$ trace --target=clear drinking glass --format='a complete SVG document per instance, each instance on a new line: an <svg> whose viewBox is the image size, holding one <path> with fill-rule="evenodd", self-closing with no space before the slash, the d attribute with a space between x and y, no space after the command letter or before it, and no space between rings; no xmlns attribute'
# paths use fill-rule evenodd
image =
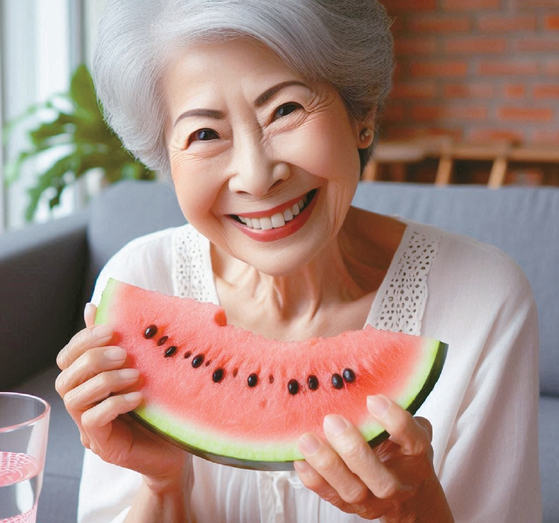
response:
<svg viewBox="0 0 559 523"><path fill-rule="evenodd" d="M0 392L0 523L35 523L38 499L41 491L47 443L50 412L50 404L39 398L21 393Z"/></svg>

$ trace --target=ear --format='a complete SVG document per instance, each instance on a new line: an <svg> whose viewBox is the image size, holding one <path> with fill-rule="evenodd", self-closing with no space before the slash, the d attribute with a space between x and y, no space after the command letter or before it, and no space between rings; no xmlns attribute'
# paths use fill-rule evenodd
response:
<svg viewBox="0 0 559 523"><path fill-rule="evenodd" d="M366 118L358 122L356 126L357 136L357 145L359 149L365 149L369 147L373 142L375 136L376 118L376 107L374 107L366 117Z"/></svg>

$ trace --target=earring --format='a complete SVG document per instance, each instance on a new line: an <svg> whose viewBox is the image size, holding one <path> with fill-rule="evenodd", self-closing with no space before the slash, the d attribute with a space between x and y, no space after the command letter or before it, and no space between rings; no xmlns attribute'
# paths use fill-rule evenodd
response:
<svg viewBox="0 0 559 523"><path fill-rule="evenodd" d="M360 141L363 142L368 142L372 135L372 131L368 128L365 128L361 131L360 136Z"/></svg>

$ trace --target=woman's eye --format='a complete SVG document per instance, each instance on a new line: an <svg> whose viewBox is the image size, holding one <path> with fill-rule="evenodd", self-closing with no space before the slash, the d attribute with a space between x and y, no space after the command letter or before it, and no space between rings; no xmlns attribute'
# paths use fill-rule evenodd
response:
<svg viewBox="0 0 559 523"><path fill-rule="evenodd" d="M299 104L293 103L288 103L279 107L275 112L273 116L273 120L276 120L283 117L288 115L295 111L301 107Z"/></svg>
<svg viewBox="0 0 559 523"><path fill-rule="evenodd" d="M200 129L192 134L189 139L189 143L196 141L206 141L213 140L219 138L218 133L211 129Z"/></svg>

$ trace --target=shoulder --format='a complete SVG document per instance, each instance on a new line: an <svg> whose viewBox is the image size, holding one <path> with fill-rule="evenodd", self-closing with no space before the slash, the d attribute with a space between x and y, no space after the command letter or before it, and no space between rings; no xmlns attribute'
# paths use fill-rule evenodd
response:
<svg viewBox="0 0 559 523"><path fill-rule="evenodd" d="M150 290L155 290L169 294L173 294L172 272L174 243L176 237L182 233L184 229L193 229L189 224L179 227L169 228L142 236L130 241L111 257L98 276L92 300L95 304L98 300L101 292L109 278L113 278Z"/></svg>
<svg viewBox="0 0 559 523"><path fill-rule="evenodd" d="M458 311L462 305L470 317L476 317L476 311L486 313L491 310L495 314L498 310L517 308L523 305L529 308L534 306L534 296L529 282L522 269L515 260L498 248L470 237L448 232L432 226L410 223L408 226L425 233L432 238L438 238L438 252L429 274L429 300L452 305Z"/></svg>
<svg viewBox="0 0 559 523"><path fill-rule="evenodd" d="M530 286L522 269L515 260L498 248L470 237L443 231L435 228L441 236L440 257L437 261L435 267L437 271L441 271L463 285L467 283L476 284L485 287L487 291L496 291L500 289L508 294L512 291L530 292Z"/></svg>

